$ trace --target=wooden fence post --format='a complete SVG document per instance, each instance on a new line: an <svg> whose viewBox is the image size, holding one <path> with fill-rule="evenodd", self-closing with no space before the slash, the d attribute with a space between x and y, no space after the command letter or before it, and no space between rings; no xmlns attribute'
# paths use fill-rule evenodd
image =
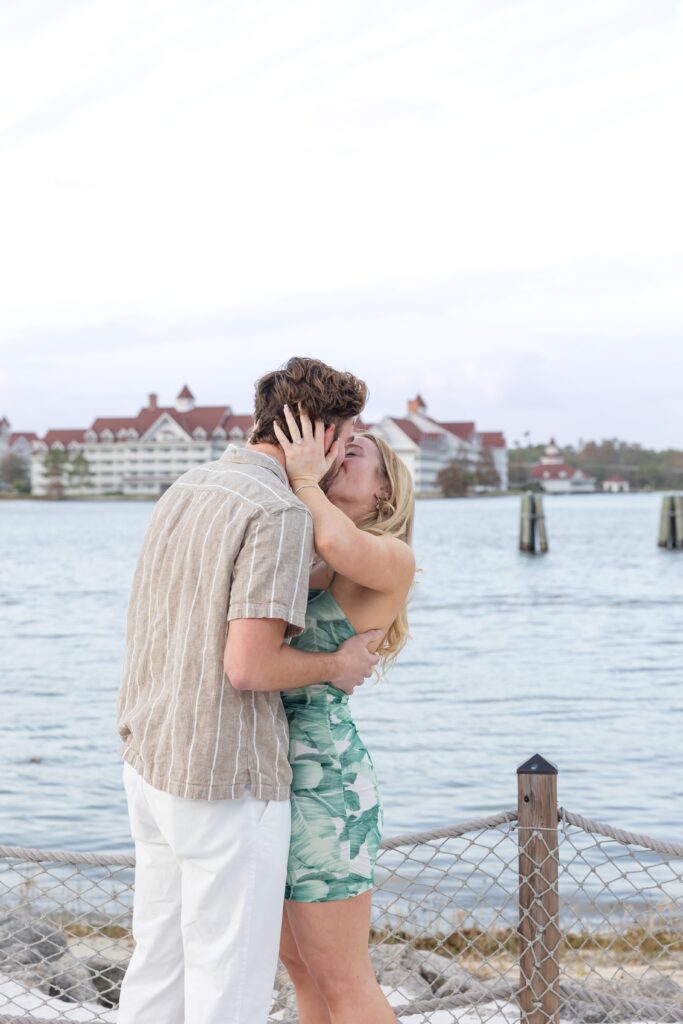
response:
<svg viewBox="0 0 683 1024"><path fill-rule="evenodd" d="M537 753L518 768L519 916L520 962L520 1007L522 1024L559 1024L559 941L558 840L557 767Z"/></svg>

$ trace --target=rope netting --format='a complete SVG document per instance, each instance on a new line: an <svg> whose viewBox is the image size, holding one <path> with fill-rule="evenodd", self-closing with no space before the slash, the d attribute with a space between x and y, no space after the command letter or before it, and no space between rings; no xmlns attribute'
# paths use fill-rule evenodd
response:
<svg viewBox="0 0 683 1024"><path fill-rule="evenodd" d="M561 809L557 829L518 829L515 810L427 832L398 836L384 841L376 871L371 952L375 970L402 1024L474 1024L526 1020L533 1024L563 1021L683 1022L683 846L620 830ZM0 847L0 1024L34 1024L38 1021L115 1022L120 987L133 946L131 935L134 870L133 857ZM271 1021L293 1024L298 1020L293 993L282 969L278 972Z"/></svg>

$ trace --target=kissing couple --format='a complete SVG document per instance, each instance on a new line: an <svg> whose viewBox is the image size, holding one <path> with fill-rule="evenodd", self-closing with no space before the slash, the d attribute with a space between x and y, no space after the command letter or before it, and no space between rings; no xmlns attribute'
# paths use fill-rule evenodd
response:
<svg viewBox="0 0 683 1024"><path fill-rule="evenodd" d="M405 644L408 633L406 604L415 573L412 539L414 499L411 473L384 440L355 428L368 396L365 382L314 359L296 357L256 382L253 429L245 446L229 445L220 459L193 468L178 479L156 503L138 558L128 609L125 659L116 724L123 743L123 778L136 857L133 921L134 950L121 990L118 1024L267 1024L279 954L293 981L301 1024L388 1024L396 1019L375 977L368 950L373 875L382 833L382 806L372 760L354 725L348 697L372 674L380 675Z"/></svg>

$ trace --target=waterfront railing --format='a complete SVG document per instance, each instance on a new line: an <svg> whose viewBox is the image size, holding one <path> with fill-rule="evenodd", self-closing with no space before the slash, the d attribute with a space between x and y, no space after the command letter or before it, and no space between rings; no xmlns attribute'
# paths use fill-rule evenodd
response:
<svg viewBox="0 0 683 1024"><path fill-rule="evenodd" d="M400 1019L411 1024L521 1021L530 1024L610 1021L683 1022L683 843L663 841L593 820L557 805L555 766L537 754L517 769L517 807L435 830L397 836L384 840L376 870L371 953L377 974ZM0 1024L34 1024L45 1020L114 1023L120 986L132 948L133 856L42 850L0 846ZM278 975L271 1021L296 1022L294 997L282 971Z"/></svg>

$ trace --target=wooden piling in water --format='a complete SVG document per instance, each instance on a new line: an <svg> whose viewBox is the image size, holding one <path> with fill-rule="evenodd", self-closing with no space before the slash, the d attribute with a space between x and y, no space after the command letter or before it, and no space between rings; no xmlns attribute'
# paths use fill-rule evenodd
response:
<svg viewBox="0 0 683 1024"><path fill-rule="evenodd" d="M677 549L683 549L683 498L681 495L673 496L672 505L673 503L673 517L675 532L674 542Z"/></svg>
<svg viewBox="0 0 683 1024"><path fill-rule="evenodd" d="M534 546L533 517L532 518L531 503L532 495L528 494L522 495L520 513L520 526L519 549L523 552L534 551Z"/></svg>
<svg viewBox="0 0 683 1024"><path fill-rule="evenodd" d="M559 927L557 766L537 754L518 768L519 919L518 932L520 940L520 983L519 998L521 1024L559 1024L560 987L559 953L560 933Z"/></svg>
<svg viewBox="0 0 683 1024"><path fill-rule="evenodd" d="M540 494L527 493L522 496L520 512L520 531L519 550L526 553L546 553L548 549L547 533L542 498Z"/></svg>
<svg viewBox="0 0 683 1024"><path fill-rule="evenodd" d="M535 514L540 553L547 553L548 549L548 544L545 517L543 507L542 495L535 495Z"/></svg>
<svg viewBox="0 0 683 1024"><path fill-rule="evenodd" d="M671 550L678 550L683 549L683 498L679 495L665 495L662 500L658 541L658 546Z"/></svg>
<svg viewBox="0 0 683 1024"><path fill-rule="evenodd" d="M671 500L669 495L662 497L658 541L658 546L665 548L669 547L669 543L671 531L670 515L671 511Z"/></svg>

